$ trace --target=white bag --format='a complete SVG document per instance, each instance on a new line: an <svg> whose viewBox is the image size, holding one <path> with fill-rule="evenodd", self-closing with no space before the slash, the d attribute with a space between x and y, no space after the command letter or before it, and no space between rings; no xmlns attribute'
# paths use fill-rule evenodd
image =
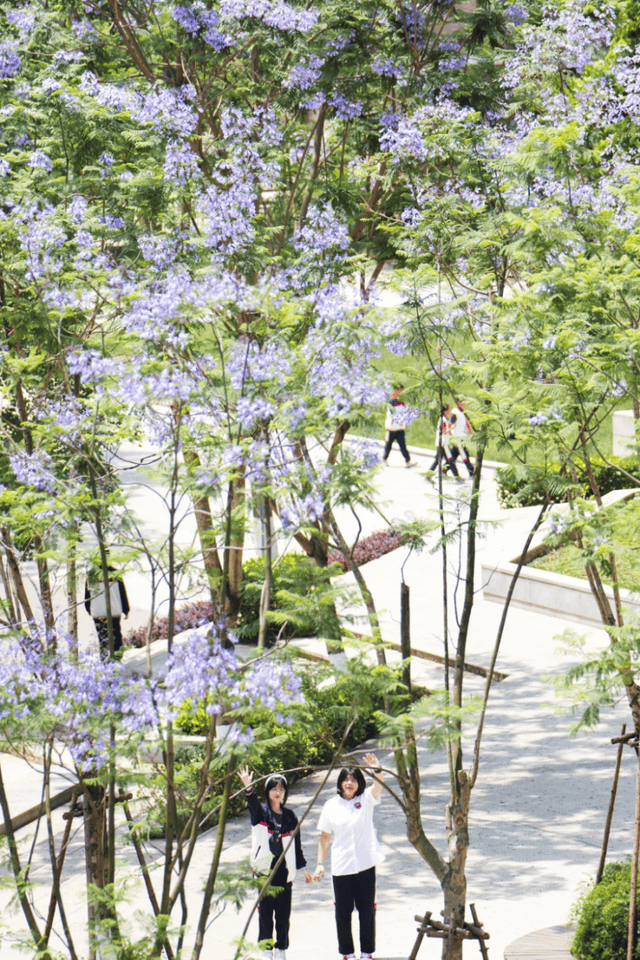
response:
<svg viewBox="0 0 640 960"><path fill-rule="evenodd" d="M107 616L105 594L102 585L95 585L99 592L94 596L92 596L90 603L91 614L92 618L97 619L105 618ZM110 588L111 614L113 618L122 616L122 609L119 585L119 581L110 581Z"/></svg>

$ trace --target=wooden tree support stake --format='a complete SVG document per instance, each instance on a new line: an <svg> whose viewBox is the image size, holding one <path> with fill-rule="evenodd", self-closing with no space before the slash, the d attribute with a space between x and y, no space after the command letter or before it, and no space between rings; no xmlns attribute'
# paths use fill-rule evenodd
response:
<svg viewBox="0 0 640 960"><path fill-rule="evenodd" d="M416 960L417 954L424 937L443 939L456 936L466 940L478 940L483 960L488 960L488 950L484 942L490 938L489 933L484 930L482 924L478 919L474 903L470 907L474 923L464 922L462 927L457 927L450 924L432 919L432 914L428 911L423 917L416 914L414 918L420 925L418 929L418 935L412 951L408 960Z"/></svg>

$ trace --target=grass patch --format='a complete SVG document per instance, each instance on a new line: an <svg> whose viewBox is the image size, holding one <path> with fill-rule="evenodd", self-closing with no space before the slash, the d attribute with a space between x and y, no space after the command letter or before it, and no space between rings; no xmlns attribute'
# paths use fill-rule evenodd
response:
<svg viewBox="0 0 640 960"><path fill-rule="evenodd" d="M612 575L609 554L614 553L619 585L624 588L636 592L640 591L640 501L634 500L617 504L602 513L605 518L602 522L583 528L583 551L572 542L567 542L559 546L546 555L531 562L531 567L586 580L585 566L588 559L593 559L597 564L605 584L612 585Z"/></svg>

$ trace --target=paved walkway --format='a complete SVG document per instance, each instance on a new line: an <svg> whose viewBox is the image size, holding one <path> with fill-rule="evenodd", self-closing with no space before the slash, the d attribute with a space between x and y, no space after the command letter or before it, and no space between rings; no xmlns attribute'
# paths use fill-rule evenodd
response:
<svg viewBox="0 0 640 960"><path fill-rule="evenodd" d="M569 947L573 937L573 930L561 925L539 930L525 936L507 947L505 951L505 960L570 960L571 956Z"/></svg>
<svg viewBox="0 0 640 960"><path fill-rule="evenodd" d="M568 720L548 707L554 695L541 678L571 663L558 655L559 636L569 625L561 620L516 609L510 612L497 666L508 678L494 685L483 739L481 772L471 800L468 896L490 936L488 944L490 960L501 960L509 946L508 960L521 960L512 949L533 931L564 925L583 884L593 877L597 866L615 759L609 740L628 719L624 702L605 712L598 732L572 740L567 737ZM414 916L429 910L437 917L443 903L438 884L407 839L402 811L388 793L375 817L386 859L378 873L378 960L401 960L408 956L417 934ZM289 960L336 960L331 885L295 885ZM412 645L433 653L442 653L441 558L426 551L408 558L403 574L411 589ZM389 519L434 516L435 492L416 469L407 471L394 450L391 465L379 471L377 508ZM480 553L513 557L530 525L535 510L503 511L497 501L491 469L483 481ZM364 573L379 607L384 638L396 643L399 639L401 566L407 557L400 549L364 567ZM448 792L447 768L441 753L432 753L421 742L422 808L426 831L444 855L446 848L443 812ZM633 819L635 763L625 756L609 848L611 858L622 858L629 852ZM469 637L467 661L488 665L502 608L483 599L479 583ZM251 909L247 904L238 913L230 906L221 909L207 931L205 955L209 960L229 960ZM82 853L78 831L67 858L67 878L63 885L72 925L80 926L84 915ZM195 916L215 838L213 831L200 838L188 892L191 921ZM231 865L249 854L247 817L242 815L230 825L223 857ZM8 788L13 810L34 804L34 790L17 768ZM449 549L449 580L452 623L463 598L455 573L464 559L453 544ZM425 659L413 663L414 680L431 688L442 687L441 668ZM320 779L318 774L291 790L290 804L303 813ZM149 530L161 520L154 496L137 491L140 511ZM303 827L303 844L312 868L316 861L315 809ZM146 583L135 580L133 621L144 619ZM46 837L37 838L37 862L31 878L35 883L46 870ZM379 512L362 513L363 535L385 526ZM440 956L441 941L424 940L418 960L433 960ZM464 485L448 484L456 508L464 519ZM466 682L468 694L481 693L484 680L470 674ZM14 956L5 936L0 945L0 960ZM143 667L144 652L130 651L127 660ZM349 536L355 531L355 520L346 514L341 519ZM476 944L465 946L465 958L481 956ZM321 803L334 793L332 782L323 789ZM427 469L430 456L418 454L421 469ZM473 740L465 742L466 764L472 754ZM133 852L124 847L122 859L133 863ZM604 639L598 631L590 631L590 643ZM46 906L36 891L36 903L44 913ZM254 917L249 928L255 935L257 924ZM539 960L556 960L552 952Z"/></svg>

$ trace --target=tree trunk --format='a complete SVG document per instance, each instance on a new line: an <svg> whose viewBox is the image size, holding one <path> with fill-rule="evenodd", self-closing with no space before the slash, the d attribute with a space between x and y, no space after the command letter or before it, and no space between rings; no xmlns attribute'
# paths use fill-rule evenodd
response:
<svg viewBox="0 0 640 960"><path fill-rule="evenodd" d="M223 569L218 552L210 505L208 497L191 496L202 552L204 565L207 576L212 602L216 605L222 606L222 599L220 593L221 582L223 578ZM191 478L201 463L200 458L194 449L184 449L183 454L186 466Z"/></svg>
<svg viewBox="0 0 640 960"><path fill-rule="evenodd" d="M84 797L84 822L85 862L87 886L94 886L99 889L104 889L107 883L108 867L106 846L107 842L106 827L106 791L102 785L90 784L85 781L83 785ZM96 927L100 920L104 919L105 915L92 901L88 892L88 911L89 955L92 960L96 959Z"/></svg>
<svg viewBox="0 0 640 960"><path fill-rule="evenodd" d="M78 645L78 611L77 588L77 571L76 548L75 542L70 542L68 546L67 561L67 575L66 579L67 593L67 629L72 641L72 648L77 651Z"/></svg>
<svg viewBox="0 0 640 960"><path fill-rule="evenodd" d="M2 527L1 530L3 543L5 548L5 552L9 569L14 586L15 592L24 613L25 618L29 622L34 622L35 618L27 596L18 561L15 554L10 532L7 527Z"/></svg>
<svg viewBox="0 0 640 960"><path fill-rule="evenodd" d="M444 920L453 928L462 928L465 919L466 899L466 882L465 869L469 845L468 822L468 813L471 789L468 778L464 771L459 771L457 776L458 786L458 799L446 807L446 824L449 852L449 862L446 874L441 883L444 897ZM443 943L442 960L462 960L463 938L452 933Z"/></svg>
<svg viewBox="0 0 640 960"><path fill-rule="evenodd" d="M240 585L243 579L242 566L245 528L245 478L244 472L229 484L225 546L224 578L225 590L225 613L232 619L237 616L240 604Z"/></svg>

